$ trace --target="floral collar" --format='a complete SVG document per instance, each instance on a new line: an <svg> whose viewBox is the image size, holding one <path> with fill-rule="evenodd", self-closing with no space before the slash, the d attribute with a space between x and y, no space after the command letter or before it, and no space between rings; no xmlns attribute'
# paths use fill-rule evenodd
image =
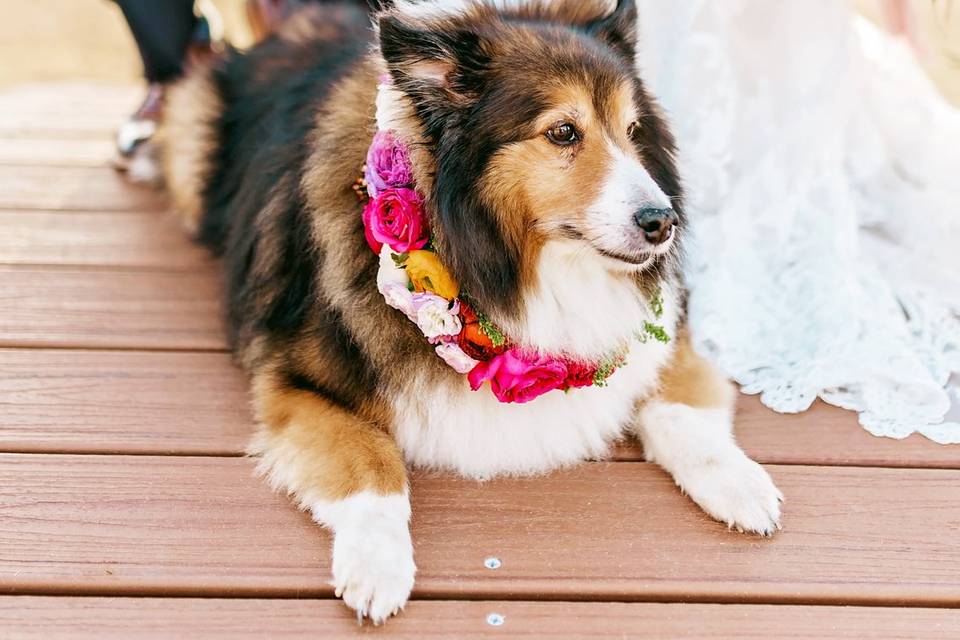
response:
<svg viewBox="0 0 960 640"><path fill-rule="evenodd" d="M353 187L364 206L362 216L367 244L380 257L377 285L387 304L403 313L416 324L440 357L457 372L466 375L471 388L476 392L489 381L491 390L501 403L525 403L550 391L605 385L609 377L625 363L627 344L598 362L582 362L567 357L537 353L514 344L495 324L471 307L455 279L433 249L428 221L421 196L416 189L407 147L382 116L384 94L390 91L389 81L382 78L378 100L378 129L369 148L362 176ZM645 342L649 337L665 343L670 340L662 327L647 322L636 337ZM662 300L658 292L651 301L651 308L658 319L662 313Z"/></svg>

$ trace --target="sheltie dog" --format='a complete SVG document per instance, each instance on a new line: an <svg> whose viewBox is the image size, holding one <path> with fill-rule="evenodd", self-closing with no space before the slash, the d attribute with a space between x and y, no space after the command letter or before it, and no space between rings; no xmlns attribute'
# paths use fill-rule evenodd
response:
<svg viewBox="0 0 960 640"><path fill-rule="evenodd" d="M416 570L409 530L408 466L454 471L471 478L537 474L602 456L622 436L639 437L647 459L662 466L693 501L729 527L769 536L779 527L781 495L766 472L742 452L731 435L734 393L728 382L692 350L682 321L685 298L680 269L681 245L687 229L669 124L635 70L637 12L633 0L480 0L399 1L372 16L349 5L320 5L291 16L278 33L248 52L232 52L181 82L169 97L163 134L165 176L175 204L190 231L223 258L227 279L229 337L240 363L249 371L258 430L249 448L264 476L333 533L332 570L336 593L361 616L379 623L402 608L410 595ZM376 280L383 266L367 239L361 175L382 112L389 110L394 134L406 141L412 177L430 228L430 247L476 312L527 354L560 354L568 361L597 362L627 344L608 382L549 392L527 402L503 402L485 386L474 391L468 378L446 365L415 323L386 303ZM658 340L637 332L655 316Z"/></svg>

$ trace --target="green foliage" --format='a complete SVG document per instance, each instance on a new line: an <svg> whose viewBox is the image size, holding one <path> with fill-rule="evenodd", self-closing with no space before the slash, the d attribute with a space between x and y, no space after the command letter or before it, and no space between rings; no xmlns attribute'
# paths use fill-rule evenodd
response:
<svg viewBox="0 0 960 640"><path fill-rule="evenodd" d="M651 338L661 343L666 344L670 342L670 337L662 326L645 321L642 330L637 332L635 335L640 342L645 343Z"/></svg>
<svg viewBox="0 0 960 640"><path fill-rule="evenodd" d="M662 317L664 309L663 304L663 299L661 290L658 288L652 295L650 301L650 307L656 319L660 319Z"/></svg>
<svg viewBox="0 0 960 640"><path fill-rule="evenodd" d="M483 315L478 314L478 324L485 335L490 339L493 346L498 348L502 346L506 343L506 338L499 328L491 321Z"/></svg>
<svg viewBox="0 0 960 640"><path fill-rule="evenodd" d="M624 348L601 361L598 365L594 375L593 385L599 387L605 387L610 376L619 368L626 364L626 357L627 347Z"/></svg>

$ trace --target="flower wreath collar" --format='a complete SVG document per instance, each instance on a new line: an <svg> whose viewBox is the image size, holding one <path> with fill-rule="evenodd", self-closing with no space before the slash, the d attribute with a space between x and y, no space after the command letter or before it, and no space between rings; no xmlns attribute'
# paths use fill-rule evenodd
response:
<svg viewBox="0 0 960 640"><path fill-rule="evenodd" d="M422 198L415 185L408 147L400 138L393 124L398 101L388 76L383 76L380 82L377 100L377 130L368 151L362 177L355 182L354 189L364 206L362 217L367 244L379 257L377 285L387 304L405 314L420 330L442 360L459 373L466 375L471 389L477 391L487 383L498 400L505 403L525 403L551 391L606 385L607 379L625 363L626 345L597 362L583 362L560 355L542 354L516 345L495 324L478 312L465 300L457 282L433 249L429 224ZM663 342L670 340L663 328L652 323L646 323L636 337L643 342L651 338ZM656 319L662 315L662 300L658 292L650 302Z"/></svg>

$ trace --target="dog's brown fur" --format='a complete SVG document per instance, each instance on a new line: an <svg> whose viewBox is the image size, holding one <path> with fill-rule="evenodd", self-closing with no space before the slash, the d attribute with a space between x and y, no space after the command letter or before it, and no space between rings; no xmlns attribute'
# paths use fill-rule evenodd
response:
<svg viewBox="0 0 960 640"><path fill-rule="evenodd" d="M216 152L219 142L219 136L214 124L223 112L224 106L221 97L214 84L209 70L201 69L192 74L181 82L172 86L166 96L166 115L161 134L164 151L162 155L164 176L175 206L188 232L197 233L204 211L203 192L208 181L212 179L214 168L210 160Z"/></svg>
<svg viewBox="0 0 960 640"><path fill-rule="evenodd" d="M264 457L265 469L293 468L287 488L296 495L336 499L367 488L382 493L403 491L406 482L400 453L390 437L390 410L383 398L396 394L409 372L432 371L435 376L448 379L457 375L440 364L414 327L384 304L373 285L378 259L365 247L356 197L351 187L363 164L372 133L377 76L384 72L375 56L358 63L334 84L313 119L302 173L281 172L250 221L256 244L250 255L241 307L233 312L231 331L238 358L253 374L255 406L262 430L249 450ZM603 146L595 145L568 172L548 142L537 136L503 148L488 164L482 195L495 212L512 212L499 220L507 248L521 257L519 282L529 282L544 235L537 230L580 211L595 194L610 160ZM165 131L168 184L186 225L203 236L201 217L209 212L209 182L221 167L216 152L222 136L224 72L213 67L196 73L173 91ZM547 111L532 126L537 131L566 116L576 117L589 136L610 137L625 145L627 125L639 118L633 87L600 75L604 88L578 81L551 87L545 102L574 106L574 113ZM286 71L319 47L334 46L355 28L336 24L337 16L306 11L295 17L268 45L247 79L269 85L271 74ZM299 207L304 246L317 260L313 295L302 301L301 321L291 330L264 330L263 312L284 304L290 277L284 266L291 202ZM598 16L597 4L570 2L529 10L529 15L545 15L561 23L581 24ZM579 42L559 29L538 45L564 58L575 59ZM436 170L431 156L414 145L414 167L419 186L429 194ZM520 28L504 27L508 35L497 46L520 51L531 45ZM404 135L427 144L429 135L416 118L409 118ZM684 396L679 381L664 388L672 396ZM684 351L680 365L689 370L694 356ZM452 253L437 224L437 244Z"/></svg>
<svg viewBox="0 0 960 640"><path fill-rule="evenodd" d="M408 491L404 458L392 434L396 423L392 402L407 393L414 378L425 386L464 385L463 379L439 360L413 323L386 305L376 287L378 260L365 243L359 203L352 187L361 170L374 130L378 78L388 71L408 107L397 126L401 137L409 142L415 178L430 219L434 246L477 308L505 327L524 311L524 293L534 284L540 249L549 238L569 238L583 211L594 198L611 161L607 145L594 144L558 152L541 133L558 121L575 121L587 141L604 140L640 159L683 217L671 137L657 108L632 70L632 27L619 7L612 20L602 20L604 2L568 0L522 8L510 21L481 6L460 17L420 22L386 13L379 18L380 46L364 56L371 37L363 14L344 7L303 12L274 37L247 55L233 54L185 82L172 96L165 132L168 183L187 226L224 258L229 283L228 322L237 357L252 375L254 407L261 427L250 448L274 484L290 493L305 507L361 494L400 495ZM708 408L729 408L733 399L723 378L693 352L684 334L662 378L656 401ZM647 294L664 281L678 281L677 264L667 255L645 272L622 275ZM490 62L505 96L484 115L472 66ZM543 59L566 71L544 81L529 61ZM449 124L471 119L477 136ZM483 38L484 46L463 52L473 37Z"/></svg>

